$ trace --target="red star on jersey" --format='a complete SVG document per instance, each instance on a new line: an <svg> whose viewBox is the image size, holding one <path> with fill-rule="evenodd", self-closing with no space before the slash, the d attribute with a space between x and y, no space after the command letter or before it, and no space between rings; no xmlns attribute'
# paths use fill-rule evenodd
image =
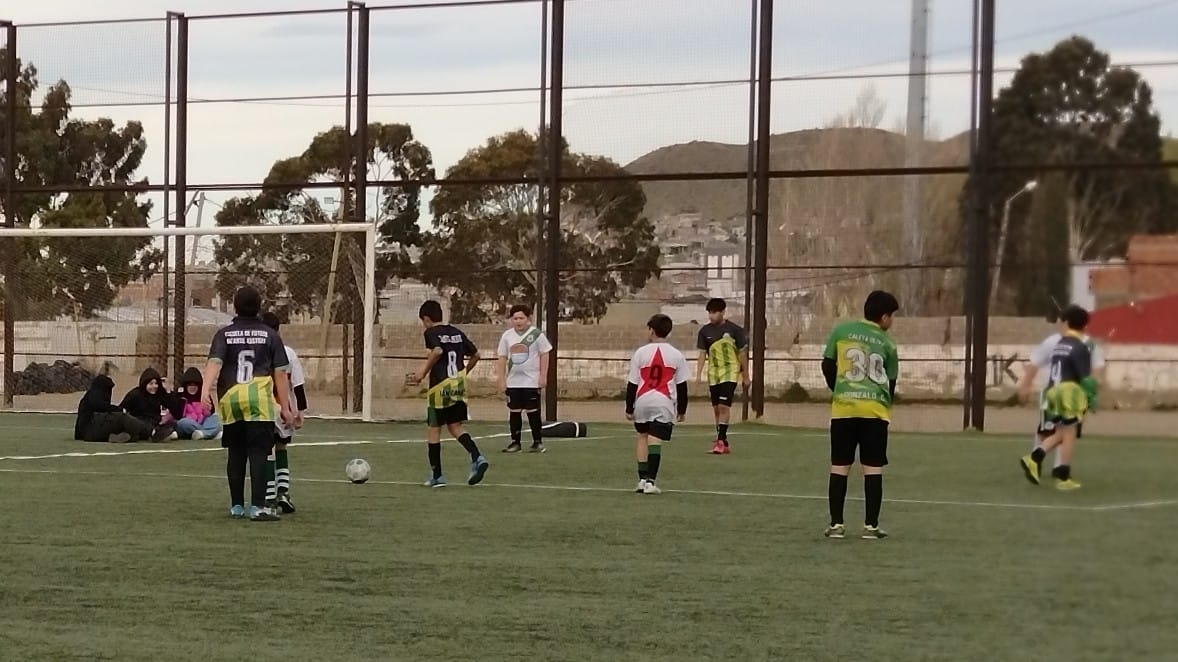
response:
<svg viewBox="0 0 1178 662"><path fill-rule="evenodd" d="M637 394L638 397L652 390L662 393L669 398L671 397L670 386L675 376L675 369L665 364L660 348L656 349L650 363L640 369L641 381Z"/></svg>

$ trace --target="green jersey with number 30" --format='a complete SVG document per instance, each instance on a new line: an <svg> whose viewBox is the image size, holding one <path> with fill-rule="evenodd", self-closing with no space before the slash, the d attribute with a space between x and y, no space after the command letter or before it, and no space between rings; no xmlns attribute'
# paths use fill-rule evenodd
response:
<svg viewBox="0 0 1178 662"><path fill-rule="evenodd" d="M895 343L878 324L865 320L840 324L832 332L825 347L824 358L837 361L837 373L832 401L832 418L871 418L889 420L892 406L890 383L898 378L898 358Z"/></svg>

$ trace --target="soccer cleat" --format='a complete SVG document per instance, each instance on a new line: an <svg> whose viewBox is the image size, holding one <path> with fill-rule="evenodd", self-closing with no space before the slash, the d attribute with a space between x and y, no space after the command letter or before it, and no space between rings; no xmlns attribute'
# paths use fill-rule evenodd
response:
<svg viewBox="0 0 1178 662"><path fill-rule="evenodd" d="M256 522L262 522L277 521L281 518L269 508L260 508L256 506L250 506L250 520Z"/></svg>
<svg viewBox="0 0 1178 662"><path fill-rule="evenodd" d="M445 487L447 484L446 478L443 476L434 477L430 477L424 484L425 487L440 488Z"/></svg>
<svg viewBox="0 0 1178 662"><path fill-rule="evenodd" d="M888 537L888 534L877 526L865 526L861 538L865 540L880 540Z"/></svg>
<svg viewBox="0 0 1178 662"><path fill-rule="evenodd" d="M1020 464L1028 481L1036 485L1040 485L1041 469L1039 464L1035 462L1031 455L1021 457Z"/></svg>
<svg viewBox="0 0 1178 662"><path fill-rule="evenodd" d="M647 483L647 479L640 479L637 484L636 489L635 487L635 492L640 494L645 492L645 488Z"/></svg>
<svg viewBox="0 0 1178 662"><path fill-rule="evenodd" d="M468 485L474 486L482 482L489 467L489 463L484 456L480 456L471 463L471 470L468 479Z"/></svg>
<svg viewBox="0 0 1178 662"><path fill-rule="evenodd" d="M246 515L245 507L239 504L237 505L233 505L230 510L230 516L235 519L243 519Z"/></svg>
<svg viewBox="0 0 1178 662"><path fill-rule="evenodd" d="M200 430L194 430L191 435L191 440L203 440L206 436L204 432Z"/></svg>
<svg viewBox="0 0 1178 662"><path fill-rule="evenodd" d="M546 448L542 442L537 442L532 445L528 450L529 453L546 453Z"/></svg>
<svg viewBox="0 0 1178 662"><path fill-rule="evenodd" d="M714 441L713 445L709 451L710 454L720 455L725 454L726 448L721 440L718 439Z"/></svg>
<svg viewBox="0 0 1178 662"><path fill-rule="evenodd" d="M644 486L643 493L648 495L661 493L661 489L657 487L655 481L651 480L647 480Z"/></svg>
<svg viewBox="0 0 1178 662"><path fill-rule="evenodd" d="M278 506L284 514L291 514L297 511L288 493L280 493L277 500L277 504Z"/></svg>
<svg viewBox="0 0 1178 662"><path fill-rule="evenodd" d="M522 451L522 443L513 441L506 447L502 449L502 453L518 453Z"/></svg>
<svg viewBox="0 0 1178 662"><path fill-rule="evenodd" d="M1057 480L1055 486L1057 490L1064 491L1071 491L1079 489L1082 487L1081 483L1073 479L1070 478L1066 480Z"/></svg>
<svg viewBox="0 0 1178 662"><path fill-rule="evenodd" d="M841 539L845 538L845 526L842 524L832 524L824 531L824 536L831 539Z"/></svg>

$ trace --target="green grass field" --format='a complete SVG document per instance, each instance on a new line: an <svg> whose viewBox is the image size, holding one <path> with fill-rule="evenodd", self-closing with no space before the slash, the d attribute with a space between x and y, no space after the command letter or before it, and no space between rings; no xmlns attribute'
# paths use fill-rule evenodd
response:
<svg viewBox="0 0 1178 662"><path fill-rule="evenodd" d="M1178 444L1158 439L1087 439L1079 447L1076 473L1085 488L1071 494L1026 484L1016 464L1030 442L1021 438L893 435L882 524L893 536L885 541L824 540L827 446L823 432L736 425L730 457L708 456L709 429L682 428L664 453L660 496L636 495L631 433L622 425L592 425L590 440L551 440L548 454L503 456L500 425L473 425L493 465L484 486L465 486L465 456L453 441L444 448L450 487L436 491L419 486L427 471L419 426L312 421L291 453L297 514L266 524L228 519L223 453L208 441L116 446L70 442L71 418L4 414L0 426L0 660L229 660L403 660L433 658L467 660L1103 660L1162 659L1178 650L1174 467L1178 466ZM343 481L344 463L365 456L375 468L372 482L358 486ZM861 481L852 480L848 522L862 521Z"/></svg>

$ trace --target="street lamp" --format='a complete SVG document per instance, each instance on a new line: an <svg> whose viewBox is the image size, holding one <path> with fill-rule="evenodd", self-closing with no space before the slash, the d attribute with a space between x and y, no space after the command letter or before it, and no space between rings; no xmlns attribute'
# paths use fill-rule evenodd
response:
<svg viewBox="0 0 1178 662"><path fill-rule="evenodd" d="M1031 193L1037 188L1038 184L1036 180L1030 180L1020 189L1008 198L1005 202L997 245L996 260L989 296L989 307L992 313L995 304L1008 234L1011 208L1014 201L1023 195Z"/></svg>

